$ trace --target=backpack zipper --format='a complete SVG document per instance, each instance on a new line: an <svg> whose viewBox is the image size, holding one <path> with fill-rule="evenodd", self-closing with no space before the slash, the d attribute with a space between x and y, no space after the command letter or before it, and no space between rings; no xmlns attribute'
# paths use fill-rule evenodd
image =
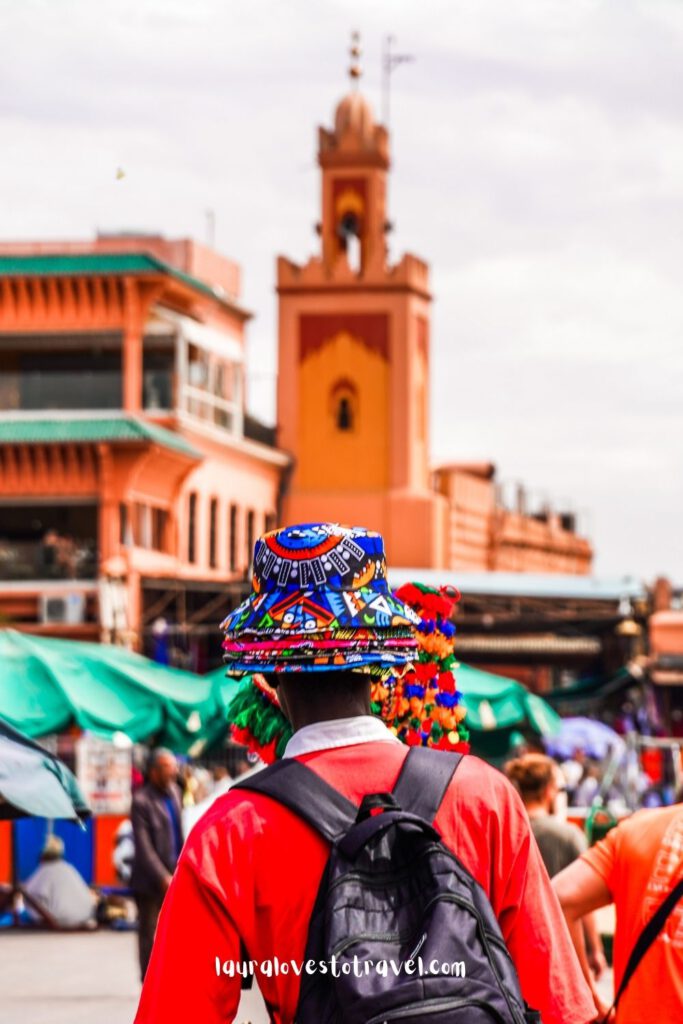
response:
<svg viewBox="0 0 683 1024"><path fill-rule="evenodd" d="M500 941L489 936L479 912L475 906L464 899L453 894L445 894L440 897L435 897L427 906L441 899L461 906L471 912L476 919L480 936L500 990L507 1004L514 1021L524 1024L524 1019L519 1017L499 974L495 961L492 957L489 944L492 939L500 947ZM506 950L508 957L510 952Z"/></svg>
<svg viewBox="0 0 683 1024"><path fill-rule="evenodd" d="M328 886L328 893L338 886L350 880L366 880L369 888L379 888L392 881L398 881L413 875L413 866L419 861L435 852L443 853L475 881L472 875L463 867L455 854L442 842L431 843L411 862L411 866L399 873L387 872L380 876L371 872L359 870L347 872ZM441 899L456 903L470 911L476 919L482 940L498 985L505 999L513 1019L518 1024L525 1024L523 1017L519 1017L503 984L494 961L490 955L489 938L481 917L474 904L453 894L444 894L443 896L435 897L427 906ZM490 940L506 952L508 959L515 965L504 943L496 937L491 936ZM347 942L344 948L348 948L354 942ZM396 941L402 941L398 935ZM358 936L359 941L364 936Z"/></svg>
<svg viewBox="0 0 683 1024"><path fill-rule="evenodd" d="M479 934L499 989L505 1000L514 1021L524 1024L523 1019L518 1016L505 988L490 950L490 942L494 942L498 947L504 950L510 960L510 954L504 944L494 936L489 936L479 912L473 904L461 897L449 893L445 893L434 897L423 907L423 913L439 902L451 902L462 907L472 914L476 921ZM366 940L403 942L408 940L403 938L397 933L364 933L342 941L344 942L329 955L338 956L347 949L359 942Z"/></svg>

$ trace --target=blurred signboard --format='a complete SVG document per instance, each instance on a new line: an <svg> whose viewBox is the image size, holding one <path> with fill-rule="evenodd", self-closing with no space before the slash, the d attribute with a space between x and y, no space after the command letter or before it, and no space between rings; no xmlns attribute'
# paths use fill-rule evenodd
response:
<svg viewBox="0 0 683 1024"><path fill-rule="evenodd" d="M132 745L119 746L100 738L89 735L85 735L76 742L76 775L85 797L92 809L94 815L128 815L130 811L131 793Z"/></svg>

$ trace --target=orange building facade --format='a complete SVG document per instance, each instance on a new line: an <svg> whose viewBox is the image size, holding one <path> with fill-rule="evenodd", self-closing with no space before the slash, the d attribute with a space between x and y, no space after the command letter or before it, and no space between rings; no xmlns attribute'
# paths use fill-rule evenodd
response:
<svg viewBox="0 0 683 1024"><path fill-rule="evenodd" d="M201 669L206 645L216 644L216 621L245 589L254 537L281 521L331 520L361 523L384 533L390 562L396 567L588 573L593 553L568 516L508 509L500 502L493 465L429 466L430 290L428 264L409 253L393 264L387 249L389 137L356 91L338 104L333 130L320 129L318 155L322 176L319 254L302 266L280 257L277 268L279 307L278 441L245 413L245 330L250 314L241 306L239 265L194 242L151 236L101 236L92 242L0 244L0 625L77 637L128 643L149 651L162 641L178 648L172 659Z"/></svg>
<svg viewBox="0 0 683 1024"><path fill-rule="evenodd" d="M184 645L186 638L215 634L216 621L245 585L254 537L277 521L281 477L290 460L254 430L245 412L245 326L250 317L240 304L239 266L193 241L114 236L86 243L0 245L0 617L4 624L61 635L112 640L146 648L168 628L168 645ZM201 665L185 650L187 664Z"/></svg>
<svg viewBox="0 0 683 1024"><path fill-rule="evenodd" d="M301 266L281 256L277 265L279 316L278 443L294 460L283 503L286 521L332 520L362 523L384 534L391 565L430 568L589 573L593 553L589 542L576 534L571 518L543 511L534 516L504 508L499 500L492 466L458 464L431 471L429 439L430 310L429 267L411 253L391 264L388 254L387 178L391 164L387 129L375 123L369 103L356 91L338 103L333 130L319 129L318 161L321 169L320 253Z"/></svg>

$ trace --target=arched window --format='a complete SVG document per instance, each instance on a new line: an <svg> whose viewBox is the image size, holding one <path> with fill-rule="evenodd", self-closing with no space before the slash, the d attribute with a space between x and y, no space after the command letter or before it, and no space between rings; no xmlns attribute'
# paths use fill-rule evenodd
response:
<svg viewBox="0 0 683 1024"><path fill-rule="evenodd" d="M347 431L353 429L353 414L351 404L348 396L344 395L339 400L337 408L337 426L339 430Z"/></svg>
<svg viewBox="0 0 683 1024"><path fill-rule="evenodd" d="M353 432L357 425L357 391L355 386L350 380L341 380L332 388L330 408L336 430L346 432Z"/></svg>
<svg viewBox="0 0 683 1024"><path fill-rule="evenodd" d="M362 228L360 217L356 212L349 210L341 215L337 228L337 234L341 250L346 254L348 264L353 273L360 273L362 261L362 248L361 244Z"/></svg>

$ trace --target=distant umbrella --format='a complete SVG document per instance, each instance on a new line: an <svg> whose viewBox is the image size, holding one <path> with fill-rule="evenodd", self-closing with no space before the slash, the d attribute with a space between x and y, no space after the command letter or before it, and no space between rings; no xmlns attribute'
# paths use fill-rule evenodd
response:
<svg viewBox="0 0 683 1024"><path fill-rule="evenodd" d="M32 816L54 819L61 818L80 821L90 816L91 812L83 797L73 774L61 761L0 718L0 819L9 819Z"/></svg>
<svg viewBox="0 0 683 1024"><path fill-rule="evenodd" d="M591 758L602 760L613 750L624 748L624 743L621 737L610 727L599 721L584 717L570 717L562 720L559 732L555 736L546 738L545 744L547 752L553 756L561 758L570 758L576 749L581 749Z"/></svg>

